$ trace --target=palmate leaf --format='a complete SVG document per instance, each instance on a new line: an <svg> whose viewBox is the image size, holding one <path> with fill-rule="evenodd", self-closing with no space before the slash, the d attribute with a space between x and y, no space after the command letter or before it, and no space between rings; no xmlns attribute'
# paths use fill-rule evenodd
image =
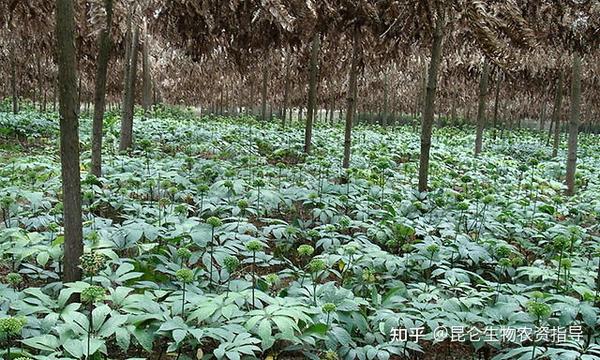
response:
<svg viewBox="0 0 600 360"><path fill-rule="evenodd" d="M116 270L112 271L110 267L105 270L101 272L97 278L100 283L105 287L109 287L113 284L122 285L132 280L139 278L144 274L141 272L134 272L135 266L129 262L125 262L120 264Z"/></svg>
<svg viewBox="0 0 600 360"><path fill-rule="evenodd" d="M219 359L227 358L231 360L240 359L242 355L248 355L252 356L256 352L260 352L261 349L254 344L260 343L260 340L254 338L248 333L240 333L234 337L231 341L227 342L221 343L218 348L213 351L214 355Z"/></svg>
<svg viewBox="0 0 600 360"><path fill-rule="evenodd" d="M542 281L551 280L556 277L556 272L552 270L546 268L534 267L520 267L517 272L517 277L526 277L530 281L535 281L541 279Z"/></svg>
<svg viewBox="0 0 600 360"><path fill-rule="evenodd" d="M295 340L295 334L300 333L300 329L298 325L298 320L307 324L311 322L311 318L306 313L306 308L297 304L291 304L287 307L276 304L271 304L261 310L253 310L248 313L249 318L245 323L246 329L257 334L261 338L263 350L270 348L273 344L276 338L281 338L291 340Z"/></svg>

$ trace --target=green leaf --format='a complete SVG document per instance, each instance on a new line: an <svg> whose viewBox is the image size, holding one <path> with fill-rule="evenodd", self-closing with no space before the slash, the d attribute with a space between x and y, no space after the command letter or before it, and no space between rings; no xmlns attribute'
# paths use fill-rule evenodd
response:
<svg viewBox="0 0 600 360"><path fill-rule="evenodd" d="M312 325L305 329L303 333L306 335L310 335L315 334L323 336L326 335L329 328L326 324L320 323L316 323Z"/></svg>
<svg viewBox="0 0 600 360"><path fill-rule="evenodd" d="M108 315L111 311L110 307L107 305L101 305L97 307L92 311L92 323L94 330L95 331L97 331L101 328L105 321Z"/></svg>
<svg viewBox="0 0 600 360"><path fill-rule="evenodd" d="M131 242L133 243L138 242L141 238L143 234L143 229L140 227L128 226L127 229L125 239L126 237L127 242Z"/></svg>
<svg viewBox="0 0 600 360"><path fill-rule="evenodd" d="M27 346L43 351L47 351L51 352L56 351L60 345L57 338L52 335L42 335L33 337L20 341Z"/></svg>
<svg viewBox="0 0 600 360"><path fill-rule="evenodd" d="M234 312L234 311L238 310L238 308L235 304L231 304L222 308L221 313L225 318L229 320L232 316Z"/></svg>
<svg viewBox="0 0 600 360"><path fill-rule="evenodd" d="M177 344L184 340L187 334L187 330L178 329L174 329L172 333L173 338Z"/></svg>
<svg viewBox="0 0 600 360"><path fill-rule="evenodd" d="M390 356L390 355L387 351L381 350L377 353L377 358L380 360L389 360Z"/></svg>
<svg viewBox="0 0 600 360"><path fill-rule="evenodd" d="M146 329L142 329L136 328L132 333L137 341L147 352L151 352L153 347L154 338L153 334L155 333L149 331Z"/></svg>
<svg viewBox="0 0 600 360"><path fill-rule="evenodd" d="M190 315L189 319L192 320L196 319L200 322L205 320L212 316L219 307L219 304L214 302L210 302L208 303L201 303L200 307L196 310L193 311Z"/></svg>
<svg viewBox="0 0 600 360"><path fill-rule="evenodd" d="M258 334L260 338L264 341L270 338L272 334L271 324L269 320L267 319L263 319L260 323L258 327Z"/></svg>
<svg viewBox="0 0 600 360"><path fill-rule="evenodd" d="M65 238L64 240L64 235L59 235L61 236L57 236L55 240L52 241L52 245L55 246L59 246L64 244Z"/></svg>
<svg viewBox="0 0 600 360"><path fill-rule="evenodd" d="M238 352L234 351L227 351L225 354L228 359L233 360L240 360L240 356Z"/></svg>
<svg viewBox="0 0 600 360"><path fill-rule="evenodd" d="M159 332L162 331L167 331L165 332L171 331L177 329L187 329L187 323L186 325L182 318L178 316L174 318L167 321L162 324L158 330Z"/></svg>
<svg viewBox="0 0 600 360"><path fill-rule="evenodd" d="M104 323L100 329L98 330L98 334L100 337L107 338L109 337L122 327L122 325L126 323L128 319L127 315L118 314L117 312L113 311L108 319Z"/></svg>
<svg viewBox="0 0 600 360"><path fill-rule="evenodd" d="M297 327L295 323L290 318L286 317L278 316L274 316L272 319L274 323L278 325L277 326L282 335L288 338L293 338L294 336L294 330L298 328Z"/></svg>
<svg viewBox="0 0 600 360"><path fill-rule="evenodd" d="M131 338L131 334L130 333L127 329L123 328L117 328L115 331L115 337L117 345L124 351L127 351L130 345Z"/></svg>
<svg viewBox="0 0 600 360"><path fill-rule="evenodd" d="M49 253L44 251L39 253L38 254L36 258L37 263L41 266L44 267L45 267L48 262L49 258Z"/></svg>
<svg viewBox="0 0 600 360"><path fill-rule="evenodd" d="M221 344L218 348L213 351L213 353L218 359L222 359L225 355L225 353L224 344Z"/></svg>
<svg viewBox="0 0 600 360"><path fill-rule="evenodd" d="M368 346L366 354L367 355L367 359L371 360L375 358L377 356L378 350L375 348L371 346Z"/></svg>
<svg viewBox="0 0 600 360"><path fill-rule="evenodd" d="M83 345L81 341L76 339L68 339L62 346L69 354L76 358L81 358L85 355L85 350Z"/></svg>
<svg viewBox="0 0 600 360"><path fill-rule="evenodd" d="M598 324L597 319L597 314L595 309L591 306L587 304L582 304L580 308L580 312L582 316L584 322L591 328L593 328Z"/></svg>

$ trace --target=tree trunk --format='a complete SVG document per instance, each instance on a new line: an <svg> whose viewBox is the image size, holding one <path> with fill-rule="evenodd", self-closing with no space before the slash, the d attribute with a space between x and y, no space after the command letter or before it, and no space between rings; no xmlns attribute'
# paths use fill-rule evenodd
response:
<svg viewBox="0 0 600 360"><path fill-rule="evenodd" d="M581 55L577 50L573 55L571 94L570 114L569 121L568 154L566 172L567 195L573 195L575 192L575 177L577 157L577 153L579 126L580 109L581 99Z"/></svg>
<svg viewBox="0 0 600 360"><path fill-rule="evenodd" d="M261 117L263 121L267 120L267 100L268 80L269 60L267 55L267 57L263 65L262 79L261 100Z"/></svg>
<svg viewBox="0 0 600 360"><path fill-rule="evenodd" d="M486 122L486 116L485 112L486 106L486 99L488 91L489 64L487 59L484 60L483 68L480 80L479 89L478 114L477 112L477 127L475 145L475 156L478 156L482 149L483 136L483 132L485 128Z"/></svg>
<svg viewBox="0 0 600 360"><path fill-rule="evenodd" d="M500 69L498 69L498 71L496 79L496 83L495 94L493 116L493 139L495 140L497 135L498 127L498 119L499 103L500 87L503 77Z"/></svg>
<svg viewBox="0 0 600 360"><path fill-rule="evenodd" d="M78 77L77 96L77 113L79 116L81 109L81 104L82 98L81 94L82 92L82 75L78 67L77 72L78 70Z"/></svg>
<svg viewBox="0 0 600 360"><path fill-rule="evenodd" d="M133 136L133 121L135 98L135 87L136 83L137 67L139 28L136 26L133 33L130 51L130 67L128 73L127 83L126 83L121 125L120 144L119 149L120 151L132 148Z"/></svg>
<svg viewBox="0 0 600 360"><path fill-rule="evenodd" d="M131 58L132 36L132 25L133 11L131 7L128 8L127 22L127 26L125 34L124 43L125 52L123 60L124 60L123 89L123 96L121 108L121 131L124 125L126 115L124 109L127 108L128 99L129 91L128 93L129 84L129 80L131 68Z"/></svg>
<svg viewBox="0 0 600 360"><path fill-rule="evenodd" d="M311 149L312 132L316 102L317 90L317 78L319 54L320 42L320 35L317 31L314 35L312 42L309 69L309 80L308 99L306 123L305 129L304 150L305 153L310 153Z"/></svg>
<svg viewBox="0 0 600 360"><path fill-rule="evenodd" d="M143 71L142 80L142 106L145 114L147 114L150 109L152 105L152 83L150 70L149 47L150 49L148 31L147 26L147 22L148 21L144 20L144 36L142 54L143 59L142 60Z"/></svg>
<svg viewBox="0 0 600 360"><path fill-rule="evenodd" d="M11 80L12 102L13 114L18 114L19 110L18 98L17 87L17 74L16 67L17 69L15 49L16 45L14 42L11 46L11 55L10 53L11 61Z"/></svg>
<svg viewBox="0 0 600 360"><path fill-rule="evenodd" d="M353 35L352 61L349 76L349 86L347 96L347 107L345 123L344 141L344 145L343 168L348 168L350 163L353 119L356 107L357 89L357 83L358 69L360 58L360 40L361 42L360 28L355 24Z"/></svg>
<svg viewBox="0 0 600 360"><path fill-rule="evenodd" d="M54 85L53 94L53 112L56 112L57 99L58 95L58 81L56 78L56 81Z"/></svg>
<svg viewBox="0 0 600 360"><path fill-rule="evenodd" d="M282 127L285 128L286 124L286 119L290 88L290 72L291 54L287 54L286 63L285 81L283 99L282 110L282 114L281 118L282 122Z"/></svg>
<svg viewBox="0 0 600 360"><path fill-rule="evenodd" d="M335 105L335 101L333 98L331 101L331 106L329 114L329 121L332 127L334 125L334 121Z"/></svg>
<svg viewBox="0 0 600 360"><path fill-rule="evenodd" d="M554 122L554 117L552 113L550 120L551 119L549 126L546 142L546 146L549 146L550 144L550 139L552 138Z"/></svg>
<svg viewBox="0 0 600 360"><path fill-rule="evenodd" d="M152 79L152 86L154 94L154 103L157 104L161 104L163 100L162 101L162 97L160 89L158 85L159 83L155 80L157 79Z"/></svg>
<svg viewBox="0 0 600 360"><path fill-rule="evenodd" d="M45 87L43 84L43 80L42 79L43 92L43 96L42 111L45 112L46 112L47 108L47 91L48 85L47 83ZM44 63L44 68L47 72L48 66L48 62L47 58L45 58Z"/></svg>
<svg viewBox="0 0 600 360"><path fill-rule="evenodd" d="M39 94L38 103L39 109L41 112L42 108L43 88L42 74L41 69L41 55L37 55L39 56L36 56L36 61L37 81L37 93Z"/></svg>
<svg viewBox="0 0 600 360"><path fill-rule="evenodd" d="M91 166L91 173L98 177L101 177L101 161L103 120L105 109L107 73L111 44L110 33L112 24L113 0L104 0L106 15L106 22L105 27L100 34L99 49L96 68L96 76L94 102L94 113L92 129L92 143Z"/></svg>
<svg viewBox="0 0 600 360"><path fill-rule="evenodd" d="M539 130L541 134L544 130L545 125L546 107L546 103L545 101L542 103L542 107L539 120ZM542 137L543 140L543 134L541 137Z"/></svg>
<svg viewBox="0 0 600 360"><path fill-rule="evenodd" d="M43 112L45 113L47 109L47 91L45 87L43 93L42 111Z"/></svg>
<svg viewBox="0 0 600 360"><path fill-rule="evenodd" d="M445 24L444 16L439 16L436 22L435 30L431 52L431 58L429 66L427 85L425 100L423 111L423 117L421 133L421 141L418 191L423 192L428 191L428 176L432 130L434 118L434 110L437 82L438 69L442 56L442 51L443 35Z"/></svg>
<svg viewBox="0 0 600 360"><path fill-rule="evenodd" d="M560 70L557 82L555 97L554 102L554 106L552 116L552 121L554 124L554 136L552 158L557 156L560 139L560 120L563 88L564 74L562 70Z"/></svg>
<svg viewBox="0 0 600 360"><path fill-rule="evenodd" d="M453 126L456 125L457 114L456 109L456 94L453 94L452 97L451 102L452 100L451 107L451 122Z"/></svg>
<svg viewBox="0 0 600 360"><path fill-rule="evenodd" d="M383 107L382 122L381 120L382 126L386 127L388 125L389 111L389 79L387 71L384 74L384 86Z"/></svg>
<svg viewBox="0 0 600 360"><path fill-rule="evenodd" d="M223 116L224 112L224 102L223 91L223 87L221 87L220 90L219 97L218 112L220 116Z"/></svg>
<svg viewBox="0 0 600 360"><path fill-rule="evenodd" d="M80 182L79 143L77 108L77 88L74 36L75 32L73 4L72 0L56 0L56 29L59 93L61 170L64 213L64 263L63 282L73 282L81 279L81 271L79 267L80 257L83 251L82 229L81 193Z"/></svg>
<svg viewBox="0 0 600 360"><path fill-rule="evenodd" d="M427 65L426 63L423 67L421 82L418 89L417 94L416 104L414 117L417 118L419 115L419 109L423 109L424 103L425 105L425 100L427 93L427 83L428 79L427 70Z"/></svg>

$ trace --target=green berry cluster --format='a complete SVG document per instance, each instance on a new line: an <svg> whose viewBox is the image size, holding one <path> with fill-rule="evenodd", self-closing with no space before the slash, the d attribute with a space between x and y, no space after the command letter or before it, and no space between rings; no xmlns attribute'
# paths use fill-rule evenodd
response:
<svg viewBox="0 0 600 360"><path fill-rule="evenodd" d="M20 284L23 282L23 278L20 274L16 273L8 273L5 278L7 283L12 287L15 288Z"/></svg>
<svg viewBox="0 0 600 360"><path fill-rule="evenodd" d="M86 276L91 276L96 275L104 268L106 264L107 258L104 254L98 253L88 253L80 256L80 265L82 269Z"/></svg>
<svg viewBox="0 0 600 360"><path fill-rule="evenodd" d="M234 256L229 256L224 259L224 265L227 270L230 274L234 272L239 266L240 262L238 258Z"/></svg>
<svg viewBox="0 0 600 360"><path fill-rule="evenodd" d="M175 275L178 280L184 283L188 283L192 282L194 278L194 274L192 270L185 268L178 270Z"/></svg>
<svg viewBox="0 0 600 360"><path fill-rule="evenodd" d="M327 266L324 260L320 259L312 259L308 265L308 268L309 272L313 273L317 273L326 269L328 267Z"/></svg>
<svg viewBox="0 0 600 360"><path fill-rule="evenodd" d="M313 254L315 249L314 248L313 246L306 244L302 244L304 245L300 245L297 250L299 255L302 256L309 256Z"/></svg>
<svg viewBox="0 0 600 360"><path fill-rule="evenodd" d="M428 252L432 254L438 253L440 249L439 245L435 244L430 244L424 249Z"/></svg>
<svg viewBox="0 0 600 360"><path fill-rule="evenodd" d="M542 302L534 301L530 301L526 303L527 311L533 316L537 318L545 318L551 315L552 311L551 307L549 305Z"/></svg>
<svg viewBox="0 0 600 360"><path fill-rule="evenodd" d="M256 240L251 240L246 244L246 248L248 251L255 252L260 251L263 249L263 245L260 241Z"/></svg>
<svg viewBox="0 0 600 360"><path fill-rule="evenodd" d="M105 289L100 286L89 286L81 292L81 301L84 303L93 303L98 302L104 299L106 293Z"/></svg>
<svg viewBox="0 0 600 360"><path fill-rule="evenodd" d="M188 248L184 247L180 248L176 251L178 257L184 259L188 259L191 257L192 253Z"/></svg>
<svg viewBox="0 0 600 360"><path fill-rule="evenodd" d="M237 205L241 210L245 210L249 205L248 201L244 199L240 199L237 204Z"/></svg>
<svg viewBox="0 0 600 360"><path fill-rule="evenodd" d="M212 216L205 221L212 227L215 228L222 226L223 224L222 220L216 217Z"/></svg>
<svg viewBox="0 0 600 360"><path fill-rule="evenodd" d="M327 303L323 304L322 308L321 308L323 312L328 313L330 313L336 310L336 305L332 303Z"/></svg>
<svg viewBox="0 0 600 360"><path fill-rule="evenodd" d="M14 336L19 334L26 323L26 318L22 317L8 317L0 319L0 333L5 334L10 336Z"/></svg>

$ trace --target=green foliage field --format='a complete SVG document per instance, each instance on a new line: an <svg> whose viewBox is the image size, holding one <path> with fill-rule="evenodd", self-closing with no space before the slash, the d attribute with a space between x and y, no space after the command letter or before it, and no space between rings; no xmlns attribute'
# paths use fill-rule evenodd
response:
<svg viewBox="0 0 600 360"><path fill-rule="evenodd" d="M303 129L300 125L281 129L278 122L265 123L249 118L197 118L191 112L164 108L146 118L137 114L134 152L118 154L119 115L107 114L102 179L88 175L91 120L85 116L81 126L86 281L61 284L62 211L56 116L27 111L17 116L0 112L0 319L15 319L16 331L0 326L0 355L41 359L211 358L224 359L429 359L449 351L450 338L435 344L432 332L439 327L581 327L583 337L560 342L466 341L457 359L477 359L479 350L495 359L600 359L598 272L600 251L600 142L598 136L581 135L576 197L563 196L564 150L554 159L542 133L518 129L494 140L489 130L485 154L473 157L474 129L446 127L434 131L429 194L416 193L420 136L410 127L382 128L357 126L354 131L352 167L347 171L342 170L343 128L317 124L311 156L302 154ZM423 327L425 337L417 341L392 341L393 329ZM79 302L68 304L70 296L80 296Z"/></svg>

